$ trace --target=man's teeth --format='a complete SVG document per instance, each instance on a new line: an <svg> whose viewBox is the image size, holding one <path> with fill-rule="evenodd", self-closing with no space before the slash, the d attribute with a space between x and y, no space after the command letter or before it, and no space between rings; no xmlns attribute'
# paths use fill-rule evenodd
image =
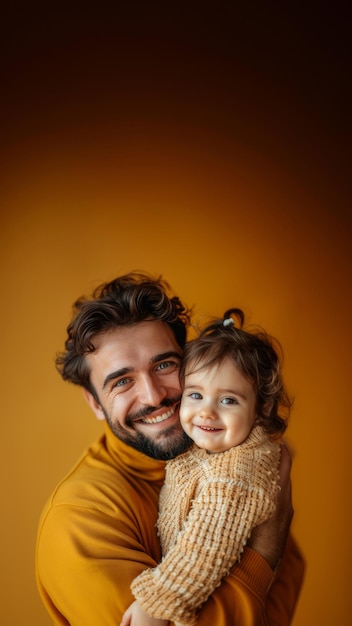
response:
<svg viewBox="0 0 352 626"><path fill-rule="evenodd" d="M154 417L147 417L143 419L143 423L150 424L154 424L162 422L171 417L175 410L174 406L173 408L166 412L158 416Z"/></svg>

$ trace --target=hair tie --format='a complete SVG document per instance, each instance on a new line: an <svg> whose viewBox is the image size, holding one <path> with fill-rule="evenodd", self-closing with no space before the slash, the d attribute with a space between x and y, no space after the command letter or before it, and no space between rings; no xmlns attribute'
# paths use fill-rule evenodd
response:
<svg viewBox="0 0 352 626"><path fill-rule="evenodd" d="M233 325L234 325L234 320L230 317L231 318L227 318L223 320L223 326L226 327Z"/></svg>

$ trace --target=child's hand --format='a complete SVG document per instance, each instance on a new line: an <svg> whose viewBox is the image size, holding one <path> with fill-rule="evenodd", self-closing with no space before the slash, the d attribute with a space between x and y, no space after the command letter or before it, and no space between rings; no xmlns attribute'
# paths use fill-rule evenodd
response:
<svg viewBox="0 0 352 626"><path fill-rule="evenodd" d="M142 608L136 600L130 606L125 612L122 618L120 626L168 626L169 622L168 620L163 620L154 618L148 615Z"/></svg>

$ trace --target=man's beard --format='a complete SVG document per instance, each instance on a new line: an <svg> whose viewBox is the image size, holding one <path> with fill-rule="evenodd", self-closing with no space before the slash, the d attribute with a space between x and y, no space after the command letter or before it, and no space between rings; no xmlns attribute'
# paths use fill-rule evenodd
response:
<svg viewBox="0 0 352 626"><path fill-rule="evenodd" d="M140 452L154 459L167 461L186 451L190 447L193 442L184 431L179 423L171 426L163 431L149 437L139 431L130 432L124 428L118 423L113 423L103 406L101 406L106 420L113 434L122 441ZM146 416L157 410L157 407L146 407L136 415L126 417L126 424L131 427L136 419ZM158 409L165 407L169 407L179 400L167 398L163 401Z"/></svg>

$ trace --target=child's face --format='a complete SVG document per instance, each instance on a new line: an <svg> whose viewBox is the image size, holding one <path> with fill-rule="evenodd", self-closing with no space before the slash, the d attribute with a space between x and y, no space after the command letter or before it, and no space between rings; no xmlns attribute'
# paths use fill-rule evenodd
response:
<svg viewBox="0 0 352 626"><path fill-rule="evenodd" d="M226 359L219 365L201 369L187 375L186 371L185 383L182 397L180 413L181 423L185 431L198 446L212 452L222 452L242 443L248 436L254 424L256 417L256 398L253 386L241 373L230 359Z"/></svg>

